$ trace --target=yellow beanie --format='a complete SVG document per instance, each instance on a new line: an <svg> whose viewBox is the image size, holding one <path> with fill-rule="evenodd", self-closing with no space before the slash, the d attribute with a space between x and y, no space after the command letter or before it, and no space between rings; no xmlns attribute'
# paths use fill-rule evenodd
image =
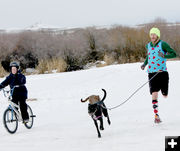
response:
<svg viewBox="0 0 180 151"><path fill-rule="evenodd" d="M160 39L160 30L157 28L153 27L153 29L152 27L149 33L149 35L154 34L156 34Z"/></svg>

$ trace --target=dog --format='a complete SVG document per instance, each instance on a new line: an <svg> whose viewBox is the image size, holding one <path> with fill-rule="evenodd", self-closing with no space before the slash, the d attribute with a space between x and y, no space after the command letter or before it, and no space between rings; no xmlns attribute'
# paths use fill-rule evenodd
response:
<svg viewBox="0 0 180 151"><path fill-rule="evenodd" d="M86 98L85 100L81 99L82 104L83 103L89 100L88 108L88 112L89 114L92 118L96 127L99 139L101 136L101 135L100 131L101 130L104 130L103 121L103 114L107 119L107 121L110 126L111 123L108 113L107 109L104 103L104 101L106 97L106 90L102 89L103 93L104 91L104 95L101 101L99 95L92 95ZM100 122L100 127L98 128L98 122L97 124L98 119ZM100 130L99 129L100 128Z"/></svg>

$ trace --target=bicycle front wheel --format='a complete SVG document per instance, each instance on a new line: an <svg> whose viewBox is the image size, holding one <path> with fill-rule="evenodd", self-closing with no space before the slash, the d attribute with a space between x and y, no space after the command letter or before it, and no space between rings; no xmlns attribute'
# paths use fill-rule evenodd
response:
<svg viewBox="0 0 180 151"><path fill-rule="evenodd" d="M31 129L33 125L35 115L34 117L32 110L28 104L27 106L27 111L29 116L29 120L26 124L25 122L24 124L26 128Z"/></svg>
<svg viewBox="0 0 180 151"><path fill-rule="evenodd" d="M5 110L3 117L3 122L5 127L8 132L12 134L15 133L18 127L18 120L14 111L13 110L8 108L8 109Z"/></svg>

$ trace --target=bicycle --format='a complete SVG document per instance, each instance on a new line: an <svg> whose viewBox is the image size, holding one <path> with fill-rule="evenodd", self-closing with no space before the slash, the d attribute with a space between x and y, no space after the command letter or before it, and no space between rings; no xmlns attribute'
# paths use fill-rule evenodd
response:
<svg viewBox="0 0 180 151"><path fill-rule="evenodd" d="M28 104L27 106L27 110L29 117L29 121L24 123L23 121L19 105L16 104L12 102L12 96L15 88L19 86L15 86L13 89L9 90L8 91L3 88L2 91L3 89L4 96L8 98L9 105L7 109L4 111L3 118L3 122L6 129L9 133L14 134L17 130L18 126L18 122L22 122L25 126L27 129L31 129L33 125L34 121L34 117L36 117L33 113L31 108Z"/></svg>

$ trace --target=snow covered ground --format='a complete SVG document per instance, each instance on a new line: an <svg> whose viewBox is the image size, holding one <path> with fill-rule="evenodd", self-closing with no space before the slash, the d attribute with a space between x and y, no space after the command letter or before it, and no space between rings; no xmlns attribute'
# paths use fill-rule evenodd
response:
<svg viewBox="0 0 180 151"><path fill-rule="evenodd" d="M32 129L28 130L20 123L17 131L14 135L8 133L4 128L2 119L3 113L8 104L1 91L0 94L0 151L6 151L16 150L21 151L61 151L118 151L164 151L165 145L165 136L180 136L180 101L179 97L180 89L180 61L169 61L167 64L170 76L170 84L169 97L165 100L161 95L159 98L159 113L164 123L157 125L153 123L153 113L151 99L148 84L143 88L128 102L119 108L109 111L112 124L109 126L104 118L105 131L101 131L102 137L98 139L96 129L92 120L87 113L87 103L81 103L79 99L84 98L92 94L103 95L101 88L107 89L107 97L105 101L107 107L112 107L121 103L135 91L139 87L147 81L147 72L140 70L141 63L114 65L101 68L95 68L87 70L74 72L53 74L27 76L27 87L29 91L29 98L38 98L38 101L28 102L36 116L34 126ZM3 77L0 82L4 79Z"/></svg>

